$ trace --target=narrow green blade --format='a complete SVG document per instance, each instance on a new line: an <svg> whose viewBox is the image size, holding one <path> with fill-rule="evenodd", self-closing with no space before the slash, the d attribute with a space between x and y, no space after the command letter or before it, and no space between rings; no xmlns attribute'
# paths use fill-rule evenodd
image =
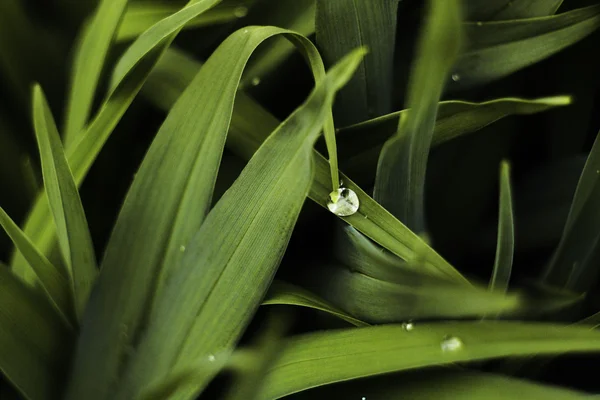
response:
<svg viewBox="0 0 600 400"><path fill-rule="evenodd" d="M515 241L511 188L510 177L510 165L507 161L503 161L500 170L500 199L498 231L496 253L493 272L490 282L490 290L497 291L506 292L509 282L512 269Z"/></svg>
<svg viewBox="0 0 600 400"><path fill-rule="evenodd" d="M519 19L550 16L548 15L554 15L564 0L465 0L466 18L469 21L491 21L495 20L500 21L504 20Z"/></svg>
<svg viewBox="0 0 600 400"><path fill-rule="evenodd" d="M266 400L275 399L310 388L341 381L391 372L441 365L511 356L520 356L532 354L542 355L559 353L600 351L600 333L586 328L515 322L445 322L416 325L414 329L409 331L398 325L389 325L307 334L291 339L277 362L269 372L259 398Z"/></svg>
<svg viewBox="0 0 600 400"><path fill-rule="evenodd" d="M64 139L67 146L84 132L91 110L102 70L113 39L120 23L127 4L129 0L102 0L90 21L84 23L81 36L78 40L72 67L72 74L65 119Z"/></svg>
<svg viewBox="0 0 600 400"><path fill-rule="evenodd" d="M397 135L386 142L379 157L374 193L374 198L409 228L420 234L425 232L424 197L426 166L435 126L438 105L444 86L460 50L462 41L461 19L462 15L460 1L452 0L428 0L427 5L426 17L419 41L416 59L413 64L409 88L406 119L400 118Z"/></svg>
<svg viewBox="0 0 600 400"><path fill-rule="evenodd" d="M59 134L47 102L40 86L36 84L33 89L33 115L35 131L41 158L42 171L46 193L54 219L58 235L58 242L69 271L73 292L75 309L77 317L81 319L94 282L98 273L95 254L85 214L77 188L63 150Z"/></svg>
<svg viewBox="0 0 600 400"><path fill-rule="evenodd" d="M67 374L74 334L50 305L47 300L18 280L5 265L0 264L0 371L18 390L26 399L37 400L59 399L63 388L62 384Z"/></svg>
<svg viewBox="0 0 600 400"><path fill-rule="evenodd" d="M398 0L372 0L368 1L346 0L317 0L316 27L316 41L326 64L331 65L350 50L362 45L370 50L356 74L346 87L342 89L335 103L334 112L336 123L342 127L389 113L391 109L391 97L393 62L396 34L396 27Z"/></svg>
<svg viewBox="0 0 600 400"><path fill-rule="evenodd" d="M494 22L465 24L468 40L468 46L457 62L453 72L453 81L449 86L450 90L465 89L494 81L540 61L560 51L586 37L600 27L600 4L557 15L539 18Z"/></svg>

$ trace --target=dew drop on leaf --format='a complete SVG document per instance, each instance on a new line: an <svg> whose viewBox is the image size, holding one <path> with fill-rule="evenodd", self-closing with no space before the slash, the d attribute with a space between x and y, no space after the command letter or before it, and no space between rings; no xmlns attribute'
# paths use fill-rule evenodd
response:
<svg viewBox="0 0 600 400"><path fill-rule="evenodd" d="M449 336L445 336L441 343L441 348L443 352L454 352L459 350L463 348L463 343L461 339L457 337L448 335Z"/></svg>
<svg viewBox="0 0 600 400"><path fill-rule="evenodd" d="M179 249L181 253L182 252L185 252L186 248L184 245L181 245Z"/></svg>
<svg viewBox="0 0 600 400"><path fill-rule="evenodd" d="M209 354L208 357L207 356L209 362L213 362L217 359L216 358L213 354Z"/></svg>
<svg viewBox="0 0 600 400"><path fill-rule="evenodd" d="M355 192L350 189L346 188L340 188L330 193L329 198L327 205L329 210L334 214L340 216L349 216L354 214L358 211L359 207L359 201L358 197Z"/></svg>
<svg viewBox="0 0 600 400"><path fill-rule="evenodd" d="M261 80L259 77L255 77L251 80L251 84L254 86L258 86L260 84Z"/></svg>
<svg viewBox="0 0 600 400"><path fill-rule="evenodd" d="M459 81L461 78L459 74L455 73L451 75L451 79L455 82Z"/></svg>
<svg viewBox="0 0 600 400"><path fill-rule="evenodd" d="M401 326L404 331L412 331L415 327L413 322L411 321L405 321L407 322L403 322Z"/></svg>
<svg viewBox="0 0 600 400"><path fill-rule="evenodd" d="M238 6L240 7L236 7L233 12L234 16L238 18L242 18L246 16L248 13L248 8L243 6Z"/></svg>

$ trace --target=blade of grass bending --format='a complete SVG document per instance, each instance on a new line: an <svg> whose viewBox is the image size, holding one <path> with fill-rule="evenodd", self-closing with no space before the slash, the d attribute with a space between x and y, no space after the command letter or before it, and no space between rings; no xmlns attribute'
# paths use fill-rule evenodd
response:
<svg viewBox="0 0 600 400"><path fill-rule="evenodd" d="M492 291L496 291L506 292L508 287L512 268L515 242L512 200L510 177L510 164L506 161L502 161L500 171L500 188L499 213L498 234L495 261L492 275L489 286Z"/></svg>
<svg viewBox="0 0 600 400"><path fill-rule="evenodd" d="M0 263L0 371L18 390L25 399L36 400L59 399L63 388L62 384L67 374L74 335L70 328L45 298L18 280L5 265Z"/></svg>
<svg viewBox="0 0 600 400"><path fill-rule="evenodd" d="M326 64L331 65L350 50L359 46L368 48L369 52L356 74L346 87L342 89L334 106L334 114L338 125L345 126L389 113L391 109L391 97L393 62L396 34L396 27L398 0L381 0L367 1L345 0L317 0L316 24L316 41Z"/></svg>
<svg viewBox="0 0 600 400"><path fill-rule="evenodd" d="M78 136L74 142L66 146L67 159L77 185L81 184L87 172L115 127L137 94L153 67L173 40L181 27L189 21L217 4L221 0L197 0L174 16L162 21L140 36L131 46L121 58L116 68L119 73L115 79L113 72L112 88L106 100L84 134ZM56 234L51 219L51 215L46 197L43 193L36 201L25 223L24 231L43 254L49 254ZM32 282L35 276L17 251L11 261L12 270L28 282ZM185 18L181 19L182 13Z"/></svg>
<svg viewBox="0 0 600 400"><path fill-rule="evenodd" d="M101 0L90 21L85 22L81 32L81 36L77 41L74 59L72 65L72 73L65 118L64 141L68 145L85 131L100 78L110 47L123 15L127 6L128 0Z"/></svg>
<svg viewBox="0 0 600 400"><path fill-rule="evenodd" d="M316 49L309 40L292 32L271 27L247 27L230 36L204 65L173 108L159 131L131 187L107 246L97 287L91 298L82 332L69 394L70 398L103 398L119 366L124 362L130 342L139 332L146 308L155 290L160 294L161 286L155 287L168 271L164 267L173 268L183 256L182 251L202 224L210 206L213 188L240 78L247 60L258 46L268 38L283 34L301 49L309 62L318 83L324 78L324 67ZM115 69L116 80L127 70L123 65ZM156 182L160 182L162 196L156 196ZM136 282L135 291L131 287L131 282ZM173 20L178 21L180 16L174 15ZM125 333L129 340L121 340ZM232 59L231 54L239 55Z"/></svg>
<svg viewBox="0 0 600 400"><path fill-rule="evenodd" d="M448 322L417 324L413 330L407 331L400 325L388 325L306 334L290 339L281 356L269 372L259 399L264 400L277 399L287 395L321 385L385 373L428 367L511 356L535 354L543 355L559 353L600 351L600 333L587 328L516 322Z"/></svg>
<svg viewBox="0 0 600 400"><path fill-rule="evenodd" d="M147 383L163 380L174 369L184 368L201 358L232 349L252 317L274 276L309 188L312 176L312 147L329 115L334 94L350 77L365 53L359 49L346 57L318 82L316 88L306 102L275 130L254 155L233 185L223 196L188 242L184 256L164 274L169 278L157 292L145 335L129 365L116 399L130 399ZM243 64L239 62L234 73L224 70L226 64L223 60L235 49L245 61L257 45L275 34L291 34L276 28L265 27L235 34L225 41L207 62L199 74L198 84L217 73L229 78L235 85L230 87L234 92L241 75ZM213 377L209 375L198 379L199 388ZM304 42L307 52L312 51L309 42ZM206 170L206 157L202 157L202 168ZM226 126L221 126L223 139L226 132ZM194 397L190 392L180 398Z"/></svg>
<svg viewBox="0 0 600 400"><path fill-rule="evenodd" d="M98 272L94 250L85 214L77 188L63 150L59 134L47 102L40 86L36 84L33 89L33 111L34 125L40 153L44 185L58 234L58 242L69 272L77 318L81 319L90 293Z"/></svg>
<svg viewBox="0 0 600 400"><path fill-rule="evenodd" d="M449 84L449 90L461 90L491 82L538 62L568 47L586 37L600 27L600 4L564 13L546 17L496 22L470 23L465 24L466 33L469 39L467 47L459 59L453 71L454 80Z"/></svg>
<svg viewBox="0 0 600 400"><path fill-rule="evenodd" d="M467 21L490 21L495 20L499 21L504 20L521 19L539 17L543 17L555 14L564 0L489 0L485 1L477 0L468 0L465 2L466 16Z"/></svg>
<svg viewBox="0 0 600 400"><path fill-rule="evenodd" d="M462 45L461 12L460 0L428 0L427 5L426 17L420 36L417 53L417 58L412 67L408 98L406 119L400 118L397 135L386 142L379 157L374 192L374 198L400 220L410 229L420 234L425 232L424 195L427 161L434 131L439 101L445 84Z"/></svg>

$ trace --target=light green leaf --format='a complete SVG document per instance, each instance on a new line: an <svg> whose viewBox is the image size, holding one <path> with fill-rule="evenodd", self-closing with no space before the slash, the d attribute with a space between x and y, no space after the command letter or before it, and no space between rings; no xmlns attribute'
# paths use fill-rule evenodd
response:
<svg viewBox="0 0 600 400"><path fill-rule="evenodd" d="M195 3L185 8L176 15L162 21L140 36L120 59L113 76L111 92L84 134L78 136L77 140L66 147L67 159L77 185L81 184L86 174L115 127L137 94L151 70L184 24L217 4L221 0L197 0ZM55 233L47 200L42 195L35 203L25 223L24 231L43 254L47 255L51 249ZM28 282L34 281L35 276L20 254L15 253L11 265L14 272Z"/></svg>
<svg viewBox="0 0 600 400"><path fill-rule="evenodd" d="M359 46L368 48L369 52L356 74L346 87L341 90L334 107L334 113L337 125L346 126L389 113L391 109L391 92L393 76L393 61L395 45L398 0L373 0L369 1L345 0L317 0L316 27L316 40L326 64L331 65L350 50Z"/></svg>
<svg viewBox="0 0 600 400"><path fill-rule="evenodd" d="M35 131L40 152L45 191L51 208L58 235L58 242L69 272L74 300L74 304L77 317L81 319L92 287L98 273L93 245L81 200L62 147L59 134L47 102L40 86L36 84L33 89L33 115Z"/></svg>
<svg viewBox="0 0 600 400"><path fill-rule="evenodd" d="M530 18L550 16L555 13L563 2L563 0L465 0L466 18L470 21L488 21L497 20L495 21Z"/></svg>
<svg viewBox="0 0 600 400"><path fill-rule="evenodd" d="M356 326L368 326L369 324L351 316L342 310L332 305L313 293L301 287L280 281L275 281L270 287L265 300L263 300L262 305L290 305L310 308L324 312L339 318Z"/></svg>
<svg viewBox="0 0 600 400"><path fill-rule="evenodd" d="M510 165L507 161L503 161L500 170L500 190L498 231L496 253L493 272L490 282L490 290L496 291L506 292L508 287L513 264L514 246L515 241L512 200L510 177Z"/></svg>
<svg viewBox="0 0 600 400"><path fill-rule="evenodd" d="M535 354L543 355L560 353L600 351L600 334L587 328L515 322L449 322L416 324L413 330L407 331L398 325L389 325L306 334L291 339L275 365L270 370L259 399L266 400L277 399L290 394L310 388L341 381L391 372L464 362L511 356Z"/></svg>
<svg viewBox="0 0 600 400"><path fill-rule="evenodd" d="M268 38L283 34L301 49L309 61L317 82L324 78L324 68L316 49L308 39L288 31L271 27L249 27L238 31L224 42L203 67L172 109L159 131L138 172L123 206L106 250L95 296L91 298L81 335L80 345L68 398L103 398L134 337L138 334L148 302L157 290L160 296L161 283L183 258L182 252L203 224L211 203L211 198L239 81L245 64L255 48ZM159 366L164 360L153 360L156 375L165 372ZM124 68L117 67L115 74L116 78ZM193 293L204 294L196 285ZM157 184L163 196L156 196ZM222 336L223 340L232 340L232 336ZM223 224L217 232L222 232L227 225ZM172 20L178 20L180 16L175 15ZM214 251L222 247L214 246ZM189 258L188 262L198 262Z"/></svg>
<svg viewBox="0 0 600 400"><path fill-rule="evenodd" d="M581 40L597 29L600 25L600 4L552 16L528 19L494 22L465 24L468 39L468 46L458 60L453 72L454 79L449 86L450 90L463 89L483 84L499 79L542 60Z"/></svg>
<svg viewBox="0 0 600 400"><path fill-rule="evenodd" d="M77 41L74 59L72 66L72 73L65 118L64 141L68 145L84 132L91 110L103 67L112 42L127 4L128 0L102 0L90 21L85 22L81 32L81 36Z"/></svg>
<svg viewBox="0 0 600 400"><path fill-rule="evenodd" d="M461 23L462 13L460 1L454 0L428 0L427 5L426 17L418 44L417 57L413 64L409 86L406 118L400 118L397 135L386 142L379 157L374 192L374 198L409 228L420 234L425 232L424 198L425 178L428 156L434 132L438 106L442 91L462 45L462 34Z"/></svg>
<svg viewBox="0 0 600 400"><path fill-rule="evenodd" d="M44 297L18 280L5 265L0 264L0 371L18 390L26 399L35 400L59 399L63 389L61 383L67 375L72 343L74 339L73 333Z"/></svg>

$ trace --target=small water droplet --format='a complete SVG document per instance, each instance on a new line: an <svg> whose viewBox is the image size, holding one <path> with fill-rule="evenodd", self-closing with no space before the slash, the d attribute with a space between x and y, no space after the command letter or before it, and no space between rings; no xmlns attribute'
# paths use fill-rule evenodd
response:
<svg viewBox="0 0 600 400"><path fill-rule="evenodd" d="M213 354L209 354L208 357L207 356L209 362L213 362L217 359L216 358Z"/></svg>
<svg viewBox="0 0 600 400"><path fill-rule="evenodd" d="M248 13L248 8L244 6L238 6L240 7L236 7L233 12L234 16L238 18L242 18L246 16Z"/></svg>
<svg viewBox="0 0 600 400"><path fill-rule="evenodd" d="M181 245L179 249L181 253L182 252L185 252L186 248L184 245Z"/></svg>
<svg viewBox="0 0 600 400"><path fill-rule="evenodd" d="M260 84L261 80L259 77L255 77L251 80L251 84L254 86L258 86Z"/></svg>
<svg viewBox="0 0 600 400"><path fill-rule="evenodd" d="M441 343L441 348L443 352L452 352L460 350L463 346L463 342L460 338L453 336L449 335L444 337Z"/></svg>
<svg viewBox="0 0 600 400"><path fill-rule="evenodd" d="M483 26L483 22L479 21L475 24L478 26Z"/></svg>
<svg viewBox="0 0 600 400"><path fill-rule="evenodd" d="M336 215L341 216L349 216L354 214L358 211L359 207L359 201L358 197L355 192L350 189L346 188L340 188L330 193L329 198L327 205L329 210Z"/></svg>
<svg viewBox="0 0 600 400"><path fill-rule="evenodd" d="M249 32L249 30L248 29L244 29L243 32L244 34L248 34Z"/></svg>
<svg viewBox="0 0 600 400"><path fill-rule="evenodd" d="M407 321L402 323L402 329L406 331L412 331L415 327L413 322L411 321Z"/></svg>
<svg viewBox="0 0 600 400"><path fill-rule="evenodd" d="M459 81L461 78L459 74L455 73L451 75L451 79L455 82Z"/></svg>
<svg viewBox="0 0 600 400"><path fill-rule="evenodd" d="M366 397L362 397L362 399L360 400L366 400L367 398Z"/></svg>

